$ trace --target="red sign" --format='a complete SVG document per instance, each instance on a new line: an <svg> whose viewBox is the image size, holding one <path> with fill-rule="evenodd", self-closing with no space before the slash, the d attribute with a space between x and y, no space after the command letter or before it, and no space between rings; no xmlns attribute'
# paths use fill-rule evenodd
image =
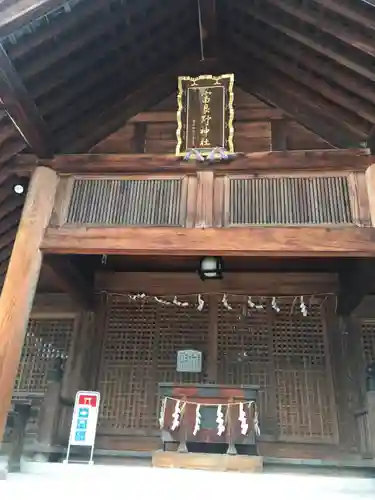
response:
<svg viewBox="0 0 375 500"><path fill-rule="evenodd" d="M78 404L81 405L95 407L97 406L97 397L96 395L88 394L80 394Z"/></svg>

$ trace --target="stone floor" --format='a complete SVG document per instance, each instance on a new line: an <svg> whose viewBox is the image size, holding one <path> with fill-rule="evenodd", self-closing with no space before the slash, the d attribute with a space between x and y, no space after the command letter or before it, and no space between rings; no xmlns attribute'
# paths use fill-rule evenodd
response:
<svg viewBox="0 0 375 500"><path fill-rule="evenodd" d="M27 464L23 474L9 474L6 481L0 481L0 500L18 500L25 498L44 500L76 499L83 500L94 498L100 498L98 494L108 498L163 498L163 500L184 500L198 498L219 499L227 496L231 499L249 498L253 495L260 499L295 500L351 500L357 499L366 500L375 498L375 478L353 478L342 476L331 477L315 475L278 474L272 473L250 474L212 472L170 469L158 469L136 465L131 466L40 464Z"/></svg>

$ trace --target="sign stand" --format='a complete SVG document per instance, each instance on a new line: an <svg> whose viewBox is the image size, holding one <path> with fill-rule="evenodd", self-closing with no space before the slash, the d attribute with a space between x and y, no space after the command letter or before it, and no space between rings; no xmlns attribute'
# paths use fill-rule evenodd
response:
<svg viewBox="0 0 375 500"><path fill-rule="evenodd" d="M68 464L72 446L73 447L85 447L90 448L90 457L88 462L77 462L80 463L86 463L89 465L94 465L93 458L95 443L97 423L99 414L100 396L100 392L80 391L76 394L69 439L66 457L63 463Z"/></svg>

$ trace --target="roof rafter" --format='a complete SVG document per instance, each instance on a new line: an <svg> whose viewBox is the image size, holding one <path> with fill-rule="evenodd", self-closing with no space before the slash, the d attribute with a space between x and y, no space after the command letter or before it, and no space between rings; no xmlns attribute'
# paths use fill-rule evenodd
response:
<svg viewBox="0 0 375 500"><path fill-rule="evenodd" d="M52 142L47 127L38 110L35 104L30 97L19 76L8 57L3 47L0 44L0 95L4 108L18 130L25 140L38 155L42 157L49 157L52 153Z"/></svg>
<svg viewBox="0 0 375 500"><path fill-rule="evenodd" d="M86 152L100 140L104 137L115 131L120 127L128 120L142 111L156 104L166 96L177 90L177 77L188 68L195 73L205 70L211 66L216 64L216 60L205 60L204 63L197 62L197 58L194 56L188 58L166 72L158 76L153 78L145 85L126 97L120 102L109 108L81 128L77 141L71 138L67 138L63 143L67 145L61 149L66 153L71 153Z"/></svg>
<svg viewBox="0 0 375 500"><path fill-rule="evenodd" d="M372 107L360 99L345 93L333 87L323 80L309 73L297 65L292 63L288 59L279 56L263 48L258 44L237 34L232 36L238 39L243 45L245 51L252 54L253 57L260 58L266 63L307 87L312 88L318 93L327 99L339 105L353 113L352 118L345 122L346 127L351 130L356 134L362 135L364 139L367 137L370 127L357 118L356 114L371 123L375 123L375 107ZM342 120L345 117L340 117L338 112L338 119Z"/></svg>
<svg viewBox="0 0 375 500"><path fill-rule="evenodd" d="M14 2L7 8L1 11L0 20L0 38L10 34L27 23L46 15L55 9L68 2L60 0L18 0Z"/></svg>
<svg viewBox="0 0 375 500"><path fill-rule="evenodd" d="M266 66L260 60L256 61L257 73L257 78L252 77L244 70L240 71L244 61L237 60L238 69L236 79L242 89L252 93L262 100L280 108L302 125L321 137L333 146L341 148L358 147L364 140L363 134L359 135L347 130L335 117L331 110L327 110L325 103L313 92L295 83L280 72ZM233 55L228 54L228 61L233 60ZM249 67L249 60L246 60L246 67Z"/></svg>
<svg viewBox="0 0 375 500"><path fill-rule="evenodd" d="M305 3L303 7L299 4L296 4L294 0L267 0L268 3L273 5L302 21L314 26L348 44L372 56L375 56L375 48L371 40L368 39L359 32L353 33L344 26L334 22L326 18L311 11Z"/></svg>
<svg viewBox="0 0 375 500"><path fill-rule="evenodd" d="M375 72L357 62L352 60L345 55L338 52L314 40L308 36L297 31L296 29L286 25L267 14L263 9L256 6L241 3L241 10L271 26L291 38L313 49L317 52L332 59L341 64L374 82L375 82Z"/></svg>
<svg viewBox="0 0 375 500"><path fill-rule="evenodd" d="M305 47L298 42L291 39L288 40L287 36L271 27L265 25L263 22L255 21L260 24L259 29L252 26L251 32L256 40L261 44L263 48L268 48L270 51L279 53L293 61L298 65L301 63L310 70L321 76L326 78L341 87L367 100L375 105L375 91L372 86L365 82L363 78L351 72L337 63L327 58L323 60L321 56L317 54L312 49Z"/></svg>
<svg viewBox="0 0 375 500"><path fill-rule="evenodd" d="M374 20L354 9L349 6L345 5L344 0L314 0L314 2L319 4L336 13L346 18L358 23L371 30L375 30L375 8L374 11Z"/></svg>

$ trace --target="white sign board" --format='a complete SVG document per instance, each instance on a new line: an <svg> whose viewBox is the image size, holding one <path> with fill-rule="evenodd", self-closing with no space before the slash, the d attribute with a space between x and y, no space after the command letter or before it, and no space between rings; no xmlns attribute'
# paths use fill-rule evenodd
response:
<svg viewBox="0 0 375 500"><path fill-rule="evenodd" d="M202 370L202 352L195 350L182 350L177 352L177 372L181 372L200 373Z"/></svg>
<svg viewBox="0 0 375 500"><path fill-rule="evenodd" d="M87 391L79 391L76 395L71 427L69 443L70 446L81 446L94 447L99 410L100 398L100 393Z"/></svg>

